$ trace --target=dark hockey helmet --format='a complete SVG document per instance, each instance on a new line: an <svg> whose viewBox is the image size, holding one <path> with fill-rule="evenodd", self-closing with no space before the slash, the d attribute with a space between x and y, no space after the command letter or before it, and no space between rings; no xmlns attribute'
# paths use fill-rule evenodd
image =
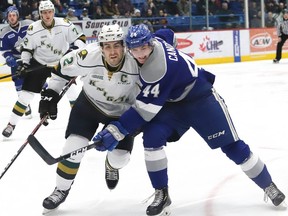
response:
<svg viewBox="0 0 288 216"><path fill-rule="evenodd" d="M146 44L152 45L152 41L153 39L152 34L148 28L145 24L140 24L138 25L137 25L129 27L127 35L125 39L125 42L128 49L132 49L133 48L142 46Z"/></svg>

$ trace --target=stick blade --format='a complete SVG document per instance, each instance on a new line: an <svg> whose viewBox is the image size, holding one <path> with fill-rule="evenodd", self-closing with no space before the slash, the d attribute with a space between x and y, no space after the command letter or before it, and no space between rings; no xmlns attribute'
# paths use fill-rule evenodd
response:
<svg viewBox="0 0 288 216"><path fill-rule="evenodd" d="M49 165L55 164L55 160L46 150L36 138L34 135L29 135L27 141L28 139L28 141L30 145L39 156Z"/></svg>

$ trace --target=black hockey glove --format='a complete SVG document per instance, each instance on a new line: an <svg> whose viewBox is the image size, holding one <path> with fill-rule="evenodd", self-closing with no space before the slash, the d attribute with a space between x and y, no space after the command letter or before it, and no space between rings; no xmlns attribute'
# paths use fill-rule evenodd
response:
<svg viewBox="0 0 288 216"><path fill-rule="evenodd" d="M41 120L45 115L49 114L48 115L48 117L53 120L55 120L57 117L57 104L60 99L60 97L58 93L51 89L46 89L41 91L41 99L39 105L39 111ZM48 124L47 120L46 122L43 123L46 127Z"/></svg>
<svg viewBox="0 0 288 216"><path fill-rule="evenodd" d="M17 67L16 74L18 77L23 78L27 75L27 70L29 66L28 64L24 63L22 64L21 64Z"/></svg>

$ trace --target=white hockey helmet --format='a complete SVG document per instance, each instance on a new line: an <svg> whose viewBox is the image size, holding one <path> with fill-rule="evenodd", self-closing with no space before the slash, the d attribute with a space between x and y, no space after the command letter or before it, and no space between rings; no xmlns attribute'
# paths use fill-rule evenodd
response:
<svg viewBox="0 0 288 216"><path fill-rule="evenodd" d="M124 33L122 29L118 24L113 24L115 25L104 25L98 35L98 41L99 43L106 42L119 41L124 40Z"/></svg>
<svg viewBox="0 0 288 216"><path fill-rule="evenodd" d="M39 13L40 15L42 11L47 10L53 10L55 13L55 8L53 3L49 0L42 0L41 2L40 0L39 7Z"/></svg>

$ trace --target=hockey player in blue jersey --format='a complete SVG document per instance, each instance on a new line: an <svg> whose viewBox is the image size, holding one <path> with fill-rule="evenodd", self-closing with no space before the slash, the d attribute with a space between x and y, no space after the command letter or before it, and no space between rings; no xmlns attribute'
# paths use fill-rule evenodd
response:
<svg viewBox="0 0 288 216"><path fill-rule="evenodd" d="M19 20L19 12L16 6L9 6L6 11L6 19L9 25L3 28L0 35L0 51L2 51L2 54L5 59L8 66L11 67L12 79L14 83L17 93L18 93L22 90L23 78L19 78L16 74L17 66L18 68L17 60L20 59L20 52L21 44L26 34L27 29L29 25L34 22L31 20ZM31 109L29 105L24 115L31 117Z"/></svg>
<svg viewBox="0 0 288 216"><path fill-rule="evenodd" d="M143 140L145 155L146 168L155 192L155 199L146 211L146 215L169 215L169 208L171 201L168 191L167 159L164 148L167 142L176 141L191 127L204 139L211 149L221 148L222 152L230 159L242 168L243 172L263 190L266 198L269 197L275 206L280 205L286 197L273 182L266 166L256 154L252 153L248 145L239 138L224 101L213 87L215 76L201 67L197 66L193 58L178 50L160 38L155 39L145 25L141 24L129 28L126 40L127 47L136 60L140 68L141 91L136 99L136 103L121 116L118 121L112 122L102 131L97 134L92 140L102 140L102 145L96 149L102 151L113 150L120 140L129 134L134 134L140 131L143 133Z"/></svg>

